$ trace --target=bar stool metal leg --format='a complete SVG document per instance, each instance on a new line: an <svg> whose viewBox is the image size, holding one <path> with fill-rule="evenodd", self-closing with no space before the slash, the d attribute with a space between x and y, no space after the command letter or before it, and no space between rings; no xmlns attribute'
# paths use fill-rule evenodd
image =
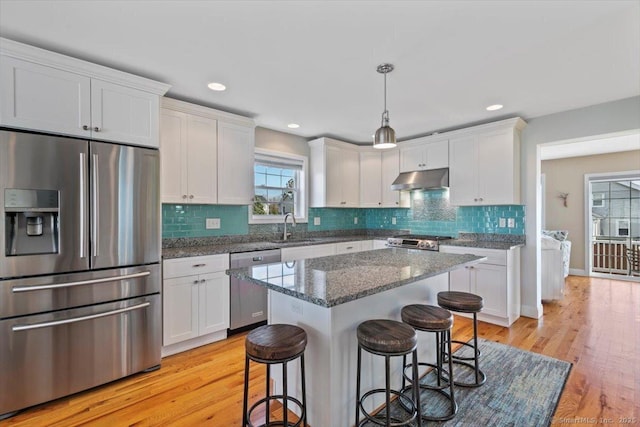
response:
<svg viewBox="0 0 640 427"><path fill-rule="evenodd" d="M248 418L247 420L248 395L249 375L249 365L250 361L248 356L245 356L245 361L244 382L244 386L243 409L243 427L247 425Z"/></svg>

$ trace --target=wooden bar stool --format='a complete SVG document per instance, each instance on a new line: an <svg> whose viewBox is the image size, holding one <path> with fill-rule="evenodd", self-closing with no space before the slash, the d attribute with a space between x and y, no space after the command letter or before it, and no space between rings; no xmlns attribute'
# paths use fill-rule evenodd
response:
<svg viewBox="0 0 640 427"><path fill-rule="evenodd" d="M448 371L443 370L443 361L444 355L451 355L451 330L453 323L453 316L449 311L441 307L419 304L403 306L401 313L402 321L413 327L417 331L434 332L436 340L436 364L421 362L417 366L426 366L434 369L436 376L436 385L418 383L419 390L430 390L438 392L449 401L449 412L443 415L425 414L424 405L421 409L422 420L430 421L444 421L452 419L456 415L458 408L454 394L454 384L451 380L452 366L452 358L447 356L448 366ZM415 383L403 373L403 391L417 387ZM406 364L406 356L404 356L404 371L414 364ZM405 381L409 382L410 386L405 386ZM447 394L446 388L450 389Z"/></svg>
<svg viewBox="0 0 640 427"><path fill-rule="evenodd" d="M243 427L255 427L251 422L251 413L261 404L266 404L265 423L260 427L279 426L292 427L307 426L306 415L306 401L304 355L307 342L307 333L301 328L293 325L281 324L263 325L251 331L247 336L245 342L246 353L244 379L243 418ZM255 403L247 411L248 401L249 371L250 360L259 363L266 364L267 371L266 376L266 396ZM297 398L289 396L287 390L287 363L300 357L302 396L302 402ZM270 396L270 367L274 364L282 364L283 394ZM283 420L270 421L270 403L275 400L282 400L283 408ZM298 421L294 423L288 421L288 406L290 402L297 406L300 411L300 416Z"/></svg>
<svg viewBox="0 0 640 427"><path fill-rule="evenodd" d="M472 348L474 352L473 357L467 357L451 355L454 363L468 367L474 370L475 378L475 382L463 382L454 380L454 384L463 387L478 387L484 384L486 380L486 375L479 368L479 361L480 351L478 347L477 328L477 313L481 311L483 307L483 299L479 296L468 292L452 291L438 292L437 299L438 305L448 310L456 312L469 313L473 313L473 325L474 337L473 344L455 340L450 341ZM472 365L469 361L474 360Z"/></svg>
<svg viewBox="0 0 640 427"><path fill-rule="evenodd" d="M356 410L356 426L359 427L369 421L376 425L389 426L407 426L417 421L417 427L421 427L420 406L420 396L419 389L415 387L413 399L410 399L399 390L392 390L390 384L390 358L396 356L402 356L406 357L409 353L413 353L413 382L418 383L417 346L417 333L411 326L398 321L383 319L376 319L360 323L357 328L358 349L357 362ZM372 354L385 356L385 389L378 388L367 391L362 397L360 393L361 377L361 361L362 349ZM364 409L364 403L367 398L378 393L385 393L385 414L372 415ZM410 418L403 420L391 415L391 395L395 395L398 399L403 402L403 406L409 408ZM361 424L360 419L361 410L365 418Z"/></svg>

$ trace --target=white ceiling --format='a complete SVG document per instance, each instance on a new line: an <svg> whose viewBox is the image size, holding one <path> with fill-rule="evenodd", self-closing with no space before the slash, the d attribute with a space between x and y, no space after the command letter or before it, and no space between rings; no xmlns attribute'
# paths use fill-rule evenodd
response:
<svg viewBox="0 0 640 427"><path fill-rule="evenodd" d="M365 144L379 125L383 106L383 77L374 70L379 63L390 62L397 68L388 77L388 105L392 125L400 139L515 116L525 119L628 97L640 95L640 1L190 1L78 1L70 0L24 1L0 0L0 36L9 38L172 84L169 96L253 117L259 126L310 137L325 135ZM205 85L213 80L226 84L226 92L211 92ZM488 113L484 107L499 102L505 109ZM302 126L294 131L285 126L294 121Z"/></svg>

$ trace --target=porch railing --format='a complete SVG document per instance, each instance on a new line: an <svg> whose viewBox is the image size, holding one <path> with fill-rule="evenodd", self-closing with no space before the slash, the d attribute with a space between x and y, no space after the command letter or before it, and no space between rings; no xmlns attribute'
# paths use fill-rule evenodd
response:
<svg viewBox="0 0 640 427"><path fill-rule="evenodd" d="M630 248L637 251L640 250L640 241L634 240L630 243L627 241L605 241L597 240L593 242L593 256L592 271L597 272L628 275L628 264L626 256L626 249Z"/></svg>

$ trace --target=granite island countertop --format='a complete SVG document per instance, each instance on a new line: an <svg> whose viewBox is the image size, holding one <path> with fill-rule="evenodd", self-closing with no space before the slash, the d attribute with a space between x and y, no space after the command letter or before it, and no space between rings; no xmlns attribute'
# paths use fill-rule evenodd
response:
<svg viewBox="0 0 640 427"><path fill-rule="evenodd" d="M467 254L463 255L397 248L383 249L271 264L227 270L227 274L323 307L331 307L444 273L455 269L485 261L487 258Z"/></svg>

